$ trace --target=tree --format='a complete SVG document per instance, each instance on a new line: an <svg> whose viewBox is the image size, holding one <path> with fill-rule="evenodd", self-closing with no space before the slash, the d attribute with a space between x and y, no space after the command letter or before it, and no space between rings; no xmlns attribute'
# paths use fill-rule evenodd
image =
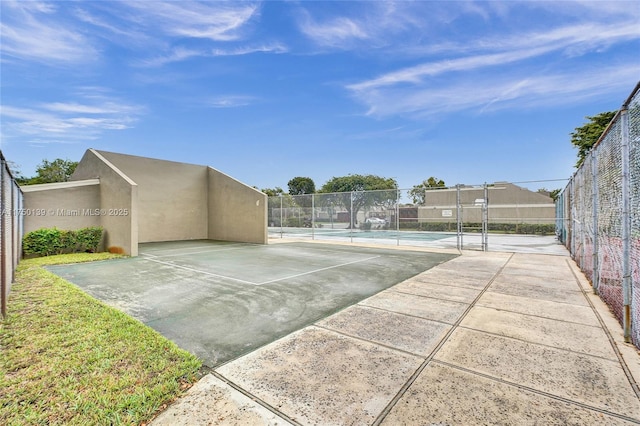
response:
<svg viewBox="0 0 640 426"><path fill-rule="evenodd" d="M58 158L52 161L51 162L45 159L40 163L36 169L36 176L29 178L22 178L19 183L27 185L61 182L69 181L78 164L78 162Z"/></svg>
<svg viewBox="0 0 640 426"><path fill-rule="evenodd" d="M571 133L571 142L578 150L577 154L578 158L576 165L577 168L582 164L589 152L601 136L608 125L616 114L613 110L609 112L603 112L595 116L588 116L586 117L589 121L582 126L575 128L575 131Z"/></svg>
<svg viewBox="0 0 640 426"><path fill-rule="evenodd" d="M312 194L316 192L315 183L311 178L307 177L294 177L288 182L289 194L294 195Z"/></svg>
<svg viewBox="0 0 640 426"><path fill-rule="evenodd" d="M276 188L264 188L259 190L264 193L269 197L276 196L280 195L284 193L283 189L279 187L274 187Z"/></svg>
<svg viewBox="0 0 640 426"><path fill-rule="evenodd" d="M562 189L559 189L549 190L543 187L537 190L538 193L545 195L553 199L554 203L557 199L559 195L562 191Z"/></svg>
<svg viewBox="0 0 640 426"><path fill-rule="evenodd" d="M350 228L354 228L354 221L359 210L366 207L388 204L389 200L397 198L397 183L395 179L382 177L373 175L361 175L357 174L340 177L334 177L324 184L319 192L333 195L327 197L323 197L324 202L339 204L348 211L350 219ZM366 193L363 191L376 191Z"/></svg>
<svg viewBox="0 0 640 426"><path fill-rule="evenodd" d="M414 204L424 204L425 202L426 191L433 188L445 188L445 182L432 176L422 182L421 184L413 186L413 187L408 193L412 198Z"/></svg>

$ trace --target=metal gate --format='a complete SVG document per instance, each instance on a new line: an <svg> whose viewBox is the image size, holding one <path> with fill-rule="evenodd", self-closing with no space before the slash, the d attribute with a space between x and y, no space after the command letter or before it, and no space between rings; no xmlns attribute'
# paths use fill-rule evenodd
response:
<svg viewBox="0 0 640 426"><path fill-rule="evenodd" d="M488 188L486 184L481 187L456 185L457 248L460 250L477 250L488 251ZM466 191L473 191L474 196L470 198L463 193Z"/></svg>

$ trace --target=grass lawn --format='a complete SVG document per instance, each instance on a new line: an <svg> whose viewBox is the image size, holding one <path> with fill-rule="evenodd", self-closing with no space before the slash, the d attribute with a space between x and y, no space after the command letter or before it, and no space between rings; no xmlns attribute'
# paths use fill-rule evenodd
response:
<svg viewBox="0 0 640 426"><path fill-rule="evenodd" d="M40 424L45 425L144 424L196 381L201 363L196 357L183 350L140 322L84 293L78 288L44 269L42 265L102 260L116 256L106 253L94 254L72 254L24 260L20 263L8 302L8 316L0 325L0 425Z"/></svg>

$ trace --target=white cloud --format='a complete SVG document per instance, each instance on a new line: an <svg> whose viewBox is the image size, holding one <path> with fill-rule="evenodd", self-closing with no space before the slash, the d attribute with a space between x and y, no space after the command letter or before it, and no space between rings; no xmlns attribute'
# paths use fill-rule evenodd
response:
<svg viewBox="0 0 640 426"><path fill-rule="evenodd" d="M58 64L84 63L95 59L99 54L87 38L73 28L56 19L55 13L56 9L49 4L30 2L3 2L3 18L0 24L0 32L2 36L1 50L4 55L25 60L30 60Z"/></svg>
<svg viewBox="0 0 640 426"><path fill-rule="evenodd" d="M251 54L256 53L271 53L280 54L288 52L288 48L284 45L280 43L269 43L271 44L250 45L246 46L227 49L215 49L211 52L213 56L235 56Z"/></svg>
<svg viewBox="0 0 640 426"><path fill-rule="evenodd" d="M84 102L58 102L42 104L36 107L28 107L1 105L0 110L4 129L8 137L36 137L41 144L45 141L52 142L65 139L67 142L94 139L105 131L112 130L123 130L131 127L137 120L138 116L144 112L144 108L139 106L122 102L116 99L108 98L98 92L88 97L83 97Z"/></svg>
<svg viewBox="0 0 640 426"><path fill-rule="evenodd" d="M416 84L420 83L423 77L434 76L449 72L458 71L468 71L489 66L502 65L539 55L548 52L548 49L543 49L524 50L509 52L474 56L423 64L388 73L376 78L347 86L348 89L355 91L370 90L385 86L389 86L404 83L412 83Z"/></svg>
<svg viewBox="0 0 640 426"><path fill-rule="evenodd" d="M170 63L178 62L196 57L207 56L207 53L201 50L192 49L181 47L177 47L172 49L167 53L163 55L159 55L155 57L144 59L137 61L136 65L151 67L156 67L163 66Z"/></svg>
<svg viewBox="0 0 640 426"><path fill-rule="evenodd" d="M455 79L444 85L436 83L424 84L418 86L386 87L355 93L355 98L368 107L368 114L375 116L409 115L415 118L440 115L461 111L473 111L477 113L507 109L522 109L556 107L605 96L614 91L624 91L635 84L639 62L627 66L611 65L605 68L575 70L541 75L512 75L496 74Z"/></svg>
<svg viewBox="0 0 640 426"><path fill-rule="evenodd" d="M308 13L304 13L304 18L299 25L301 31L319 45L323 46L344 48L342 47L348 47L351 41L355 40L364 40L371 37L362 24L345 17L337 17L323 23L315 22Z"/></svg>
<svg viewBox="0 0 640 426"><path fill-rule="evenodd" d="M368 114L385 116L398 114L425 115L470 109L489 111L506 107L525 108L548 105L564 104L601 96L613 88L620 90L637 80L638 61L629 54L610 58L610 62L599 68L586 68L582 60L586 55L599 55L609 49L640 41L640 27L637 16L630 15L611 19L577 19L566 25L536 25L531 30L482 37L466 42L459 40L449 40L443 43L434 43L422 48L411 47L406 50L416 55L429 55L437 58L414 65L390 71L369 79L344 86L355 98L367 107Z"/></svg>
<svg viewBox="0 0 640 426"><path fill-rule="evenodd" d="M258 4L227 2L211 2L197 3L189 1L173 2L144 2L136 1L127 3L127 6L137 11L138 15L135 18L145 25L153 27L158 31L174 36L180 37L209 39L216 41L227 41L236 40L241 37L240 30L259 12Z"/></svg>
<svg viewBox="0 0 640 426"><path fill-rule="evenodd" d="M254 96L240 95L222 95L220 96L212 97L205 101L204 104L209 107L216 108L233 108L247 106L253 104L257 100Z"/></svg>

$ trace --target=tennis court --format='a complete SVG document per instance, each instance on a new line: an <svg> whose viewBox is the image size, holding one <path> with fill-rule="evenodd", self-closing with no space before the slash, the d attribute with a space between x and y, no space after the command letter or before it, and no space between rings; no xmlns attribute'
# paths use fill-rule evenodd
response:
<svg viewBox="0 0 640 426"><path fill-rule="evenodd" d="M297 242L282 244L260 245L197 240L176 242L140 244L140 257L84 264L50 266L50 270L78 286L93 296L128 313L201 358L207 366L215 366L244 354L315 322L456 256L449 254L393 249Z"/></svg>

